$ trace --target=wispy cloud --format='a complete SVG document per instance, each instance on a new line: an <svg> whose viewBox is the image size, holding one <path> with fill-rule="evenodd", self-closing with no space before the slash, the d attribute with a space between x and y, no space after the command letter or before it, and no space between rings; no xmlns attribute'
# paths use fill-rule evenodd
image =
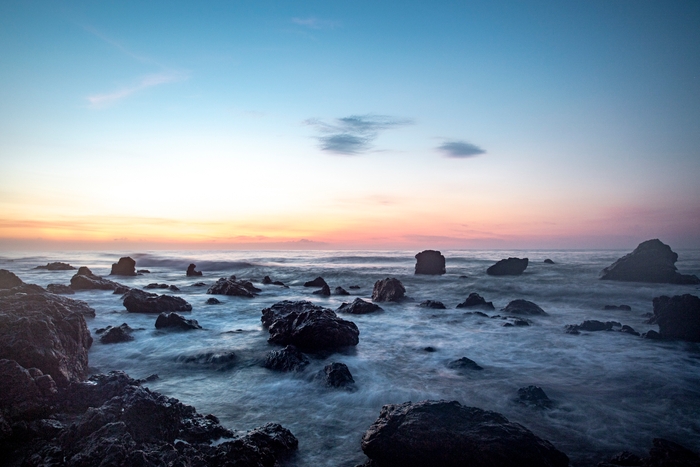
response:
<svg viewBox="0 0 700 467"><path fill-rule="evenodd" d="M383 115L369 114L365 115L356 115L335 119L330 122L314 119L305 120L305 124L315 127L322 135L316 137L320 144L321 150L344 155L356 155L367 151L371 148L371 144L377 137L381 131L411 124L413 120Z"/></svg>
<svg viewBox="0 0 700 467"><path fill-rule="evenodd" d="M115 102L130 96L135 93L148 88L174 82L186 80L188 78L187 74L179 72L163 72L144 76L138 83L130 87L126 87L109 93L91 95L87 97L91 107L97 108L107 106Z"/></svg>
<svg viewBox="0 0 700 467"><path fill-rule="evenodd" d="M299 17L294 17L290 20L295 24L308 28L313 29L332 29L340 27L340 23L336 21L321 19L314 17L301 18Z"/></svg>
<svg viewBox="0 0 700 467"><path fill-rule="evenodd" d="M456 140L454 141L446 141L436 149L441 151L446 157L453 158L467 158L486 153L486 151L480 147L468 142Z"/></svg>

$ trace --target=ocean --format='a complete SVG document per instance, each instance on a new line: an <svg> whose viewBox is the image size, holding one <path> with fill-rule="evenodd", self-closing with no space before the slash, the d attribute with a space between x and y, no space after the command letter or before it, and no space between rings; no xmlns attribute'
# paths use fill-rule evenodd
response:
<svg viewBox="0 0 700 467"><path fill-rule="evenodd" d="M549 441L570 457L572 466L591 466L624 449L644 455L655 437L667 438L700 452L700 345L686 342L657 341L613 331L565 333L564 326L590 319L621 322L642 333L659 327L645 323L652 310L652 299L659 295L700 294L699 286L600 281L599 272L629 251L593 251L445 251L447 273L441 276L414 276L415 251L205 251L0 253L0 268L12 271L28 284L68 283L75 271L49 271L32 269L48 262L63 261L134 288L156 282L176 285L181 291L165 293L185 298L194 308L183 316L197 320L204 330L178 332L155 330L155 315L127 313L119 296L109 291L77 291L71 298L85 300L98 314L86 320L94 338L97 328L125 323L135 329L133 342L104 345L96 338L88 356L92 372L124 371L136 379L155 374L160 378L144 385L195 407L201 414L214 413L229 429L247 430L271 421L284 425L299 439L299 451L284 465L351 467L366 461L360 447L361 434L375 421L383 404L441 398L501 413ZM311 363L299 373L274 372L261 366L267 352L281 347L269 344L260 320L262 309L282 300L308 300L333 310L357 297L370 300L374 281L393 276L404 284L408 298L400 303L382 303L382 312L363 315L340 315L356 323L360 331L360 344L344 352L320 356L308 355ZM527 299L539 305L548 315L531 317L532 325L507 327L501 319L485 318L454 307L474 291L495 304L494 316L513 299ZM251 281L263 291L253 299L215 295L223 303L206 306L206 288L191 285L202 280L208 285L230 274ZM315 376L329 362L346 363L356 383L354 392L324 387ZM530 264L522 276L491 277L485 269L502 258L529 257ZM530 385L540 386L555 404L547 410L515 403L518 389ZM108 277L111 267L122 255L136 259L136 269L149 269L150 273L132 277ZM321 275L331 287L342 286L352 295L321 297L302 284ZM677 266L681 273L700 275L700 250L680 250ZM210 353L231 353L237 356L231 365L209 364L195 357ZM473 360L485 369L459 373L446 365L463 356ZM427 299L442 301L448 309L438 310L418 306ZM204 277L185 277L188 264L195 263ZM604 305L630 305L631 311L603 310ZM259 283L267 275L290 288ZM545 258L553 259L554 265L542 263Z"/></svg>

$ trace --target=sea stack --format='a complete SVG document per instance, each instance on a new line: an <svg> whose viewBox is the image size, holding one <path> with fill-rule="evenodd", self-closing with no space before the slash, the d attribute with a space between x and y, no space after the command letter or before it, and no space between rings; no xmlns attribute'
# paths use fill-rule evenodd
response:
<svg viewBox="0 0 700 467"><path fill-rule="evenodd" d="M186 276L189 277L197 276L201 276L204 274L200 271L196 271L196 265L192 263L188 267L186 272Z"/></svg>
<svg viewBox="0 0 700 467"><path fill-rule="evenodd" d="M683 275L678 272L675 263L678 258L677 253L673 252L669 246L657 239L653 239L640 243L633 252L620 258L601 272L601 280L608 280L657 283L688 284L700 284L700 279L694 275Z"/></svg>
<svg viewBox="0 0 700 467"><path fill-rule="evenodd" d="M135 268L136 261L129 257L123 257L119 259L118 263L113 263L110 275L131 276L137 275Z"/></svg>
<svg viewBox="0 0 700 467"><path fill-rule="evenodd" d="M446 270L445 265L445 258L440 251L432 250L425 250L415 255L416 260L417 260L415 268L415 274L434 275L440 275L445 274Z"/></svg>

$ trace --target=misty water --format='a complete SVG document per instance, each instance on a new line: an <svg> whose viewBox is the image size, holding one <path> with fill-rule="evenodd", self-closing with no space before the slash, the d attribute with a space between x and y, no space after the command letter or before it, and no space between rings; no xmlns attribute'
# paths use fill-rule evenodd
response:
<svg viewBox="0 0 700 467"><path fill-rule="evenodd" d="M53 260L88 267L97 275L109 275L111 263L128 254L137 261L136 268L152 271L136 277L109 277L133 288L155 282L177 285L181 292L165 292L186 299L194 308L184 316L197 320L204 330L185 332L165 332L154 329L155 315L128 313L112 291L80 291L70 297L88 302L98 314L86 321L94 337L96 329L126 323L136 330L133 342L105 345L96 340L89 353L91 371L124 370L136 379L158 373L160 377L146 386L195 406L201 414L214 413L229 429L246 430L274 421L290 429L299 440L299 450L285 466L353 466L367 460L360 448L361 436L378 415L383 404L441 398L502 413L552 443L570 457L572 465L592 465L625 448L641 455L647 452L654 437L664 437L700 451L700 344L649 340L620 332L564 333L564 327L587 319L614 320L642 332L659 327L646 324L654 296L700 293L698 286L627 283L598 280L599 271L629 251L445 251L448 272L442 276L414 276L415 251L327 251L319 252L205 252L101 253L3 254L0 267L12 271L25 281L45 286L50 283L68 284L75 271L32 270ZM281 300L307 300L332 309L357 297L369 300L375 280L395 276L404 284L409 300L381 305L384 311L366 315L340 315L358 325L361 340L354 350L322 356L308 355L312 363L299 373L278 373L261 367L266 353L281 347L269 343L260 319L262 309ZM549 315L531 318L530 327L504 327L502 320L470 315L454 307L474 291L496 306L495 316L511 300L522 298L538 303ZM263 291L253 299L217 295L221 305L206 305L206 288L191 285L200 280L211 286L218 278L232 275L253 281ZM354 392L324 387L314 376L329 362L345 362L357 383ZM496 261L511 256L531 258L525 274L515 277L490 277L484 271ZM541 410L514 403L519 387L539 385L555 403L551 409ZM236 362L230 367L185 362L187 356L234 351ZM302 283L322 275L332 289L342 285L352 296L319 297ZM700 275L700 251L679 251L679 272ZM448 362L467 356L485 369L461 373L446 367ZM447 310L419 308L421 300L442 300ZM185 269L191 261L205 274L202 278L185 277ZM289 288L259 284L265 275L288 284ZM603 311L603 305L629 305L633 311ZM556 264L543 264L550 257Z"/></svg>

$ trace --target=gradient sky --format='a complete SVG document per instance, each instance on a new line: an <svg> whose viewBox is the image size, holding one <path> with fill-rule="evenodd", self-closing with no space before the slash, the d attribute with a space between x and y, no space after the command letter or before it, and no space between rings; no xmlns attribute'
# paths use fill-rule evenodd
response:
<svg viewBox="0 0 700 467"><path fill-rule="evenodd" d="M0 4L0 248L54 247L361 248L632 248L644 240L657 237L677 248L700 248L700 1L466 2L232 2L72 2L3 0Z"/></svg>

